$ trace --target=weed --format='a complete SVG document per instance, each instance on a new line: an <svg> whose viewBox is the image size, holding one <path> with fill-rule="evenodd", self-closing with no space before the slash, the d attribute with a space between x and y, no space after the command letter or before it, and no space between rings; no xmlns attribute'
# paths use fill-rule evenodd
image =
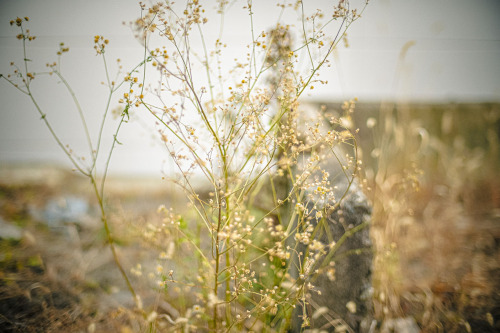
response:
<svg viewBox="0 0 500 333"><path fill-rule="evenodd" d="M249 0L242 8L248 13L250 36L243 58L228 62L225 49L223 22L233 3L219 1L216 8L220 21L219 34L212 38L205 28L211 24L205 9L199 1L193 0L180 5L168 1L150 6L141 3L141 17L130 24L144 51L144 56L135 67L124 73L120 67L114 80L109 73L106 52L111 42L99 35L94 37L94 48L104 65L108 98L98 136L92 137L87 127L85 116L75 93L61 71L61 59L70 49L62 42L57 52L58 60L47 65L48 72L34 72L26 44L35 39L25 27L29 18L18 18L10 22L21 30L18 36L23 45L23 60L20 66L12 62L13 73L2 78L31 100L42 120L75 169L89 179L99 206L108 244L122 276L135 300L144 322L152 330L169 326L169 330L197 331L288 330L296 305L306 306L308 293L321 293L314 284L315 276L326 273L325 269L341 244L367 223L351 229L336 243L328 233L327 222L331 213L339 208L353 184L359 165L356 142L350 121L355 102L346 102L343 115L327 117L323 115L306 122L301 117L300 97L326 81L320 80L321 69L330 67L329 56L343 39L349 26L360 17L363 8L351 9L348 1L341 1L329 12L318 11L308 14L304 3L280 4L280 16L294 10L299 18L297 25L284 24L280 19L270 31L257 31L254 26L254 4ZM122 128L135 112L149 112L162 144L179 171L172 180L184 191L189 202L189 210L162 206L163 225L149 225L142 231L144 239L160 250L155 271L145 272L140 262L129 271L133 276L151 278L164 298L177 300L177 309L169 314L158 314L154 309L142 310L142 303L118 257L105 205L105 185L108 168ZM48 75L58 78L73 99L89 150L85 156L77 154L61 141L35 97L32 83ZM110 150L103 152L104 128L113 99L118 99L120 107ZM320 163L328 159L340 165L335 174L331 174ZM304 309L302 316L303 329L312 320ZM105 159L103 171L98 172L97 160ZM335 184L340 178L345 186L339 191ZM319 239L330 239L327 244Z"/></svg>

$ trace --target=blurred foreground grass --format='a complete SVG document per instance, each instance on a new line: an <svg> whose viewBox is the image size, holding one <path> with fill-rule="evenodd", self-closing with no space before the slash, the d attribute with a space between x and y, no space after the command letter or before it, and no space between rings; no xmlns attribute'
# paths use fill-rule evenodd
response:
<svg viewBox="0 0 500 333"><path fill-rule="evenodd" d="M424 332L491 332L500 330L500 180L499 176L500 106L496 104L399 105L386 103L377 108L372 105L358 105L356 124L361 129L360 136L366 180L370 189L369 194L374 205L372 235L376 249L374 273L374 297L375 315L380 320L412 316Z"/></svg>
<svg viewBox="0 0 500 333"><path fill-rule="evenodd" d="M354 125L360 128L359 139L364 167L364 186L374 206L372 232L376 253L374 272L374 308L380 331L391 330L389 323L394 318L413 318L424 332L491 332L500 330L500 181L499 176L500 104L448 104L442 105L410 104L359 104L354 114ZM118 293L123 287L112 277L117 274L105 247L105 240L98 230L81 226L58 235L30 215L30 209L43 206L50 198L77 193L91 201L86 182L72 173L38 167L32 168L2 167L0 174L0 214L2 219L23 228L23 238L17 242L0 240L0 293L3 304L18 300L29 291L16 318L27 318L25 332L36 331L38 320L48 320L47 330L57 331L97 329L101 330L140 329L139 318L125 308L126 302L120 301ZM185 207L185 200L167 182L156 179L109 179L107 204L111 207L113 229L127 267L134 268L138 263L154 265L155 249L137 237L147 231L148 226L162 223L155 209L161 204ZM12 313L1 307L0 327L12 321ZM138 288L143 294L150 287L145 276L136 275L134 283L144 283ZM164 308L164 312L174 311L167 302L161 303L152 293L150 303ZM173 293L177 299L166 301L185 302L182 288ZM53 294L56 290L66 292L67 298ZM120 307L101 306L104 301ZM105 301L101 295L112 295L111 300ZM179 266L183 265L183 256L178 256ZM53 299L64 299L64 306ZM36 288L40 296L33 295Z"/></svg>

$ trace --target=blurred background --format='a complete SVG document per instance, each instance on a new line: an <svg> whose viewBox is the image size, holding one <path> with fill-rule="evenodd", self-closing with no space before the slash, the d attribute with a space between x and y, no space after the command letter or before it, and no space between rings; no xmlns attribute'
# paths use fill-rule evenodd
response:
<svg viewBox="0 0 500 333"><path fill-rule="evenodd" d="M358 97L361 103L377 104L382 101L431 103L496 102L500 101L500 23L497 18L500 8L500 3L494 0L466 1L398 1L381 0L370 2L360 19L351 26L348 32L348 47L340 46L331 58L334 66L323 72L322 77L329 84L316 87L313 93L303 99L315 102L340 102ZM16 39L17 29L8 25L11 18L30 16L29 29L38 38L29 44L29 52L34 59L33 68L43 71L46 63L55 61L59 43L64 42L71 50L64 57L62 70L75 91L91 124L99 122L106 102L106 88L99 84L104 80L103 64L93 49L93 35L103 35L111 41L107 54L111 74L116 71L114 60L120 57L125 70L141 58L142 47L134 37L130 27L123 24L134 20L140 16L139 5L134 1L65 1L61 0L33 1L1 0L0 6L0 72L7 75L11 70L10 62L22 58L21 43ZM1 85L0 126L0 163L15 162L66 162L28 100L4 81ZM117 150L110 171L122 174L154 174L168 166L163 150L151 138L152 129L143 123L135 122L128 125L122 136L126 144ZM56 81L45 78L33 83L33 91L64 140L76 151L84 148L79 127L72 118L76 114L69 96ZM241 4L231 5L224 21L228 28L224 33L225 42L229 43L249 39L249 18ZM256 31L269 30L268 22L275 22L280 11L273 3L257 1L253 6L259 15L254 15ZM304 2L305 12L313 12L317 8L327 11L331 6L330 1L309 0ZM351 8L362 8L363 1L350 1ZM297 17L284 18L286 23L297 24ZM218 22L216 15L212 14L213 21ZM207 35L213 31L207 26Z"/></svg>
<svg viewBox="0 0 500 333"><path fill-rule="evenodd" d="M339 111L343 101L358 98L353 120L363 161L362 184L373 205L371 233L375 249L374 276L374 311L383 331L426 332L494 332L500 330L500 52L500 2L496 0L439 0L403 1L377 0L369 3L362 15L348 30L348 48L342 42L331 57L332 67L323 72L321 78L330 81L302 99L305 109L326 106L327 110ZM133 66L144 50L124 23L135 20L141 13L135 1L0 0L0 73L11 73L10 61L20 63L23 56L16 28L9 25L11 19L28 16L30 31L38 38L29 44L29 51L40 68L55 60L60 41L71 49L63 58L63 71L82 103L92 133L96 133L106 101L106 88L99 83L105 80L102 62L93 49L94 35L103 35L110 40L107 55L112 73L117 70L114 59L120 58L125 70ZM40 166L70 166L41 121L30 101L3 80L0 85L0 179L3 185L0 200L3 218L21 226L29 225L30 219L36 219L28 208L33 206L43 212L56 205L51 199L63 198L62 212L72 202L86 214L93 199L83 194L86 183L74 175ZM120 180L108 183L117 237L125 244L132 244L131 235L159 217L154 214L159 203L184 203L172 186L159 181L162 174L169 174L173 167L146 115L136 114L122 132L110 168L110 174ZM31 88L65 142L78 153L86 148L70 97L57 82L36 78ZM227 28L224 37L229 46L248 39L248 15L237 2L229 8L225 20ZM256 32L269 29L268 22L275 22L279 12L271 1L254 1ZM331 0L304 0L304 9L309 12L317 8L329 10ZM80 247L75 255L85 259L93 249ZM70 266L61 264L61 274L73 274ZM66 247L72 246L73 238L58 239ZM14 183L23 177L33 180L32 184ZM296 25L297 17L289 17L284 22ZM350 1L352 7L362 7L363 1ZM38 240L39 247L54 243ZM207 25L207 37L215 36ZM80 201L67 196L75 192ZM91 268L83 273L93 277ZM103 276L93 276L101 284ZM80 230L81 245L86 241ZM112 122L105 133L112 133ZM118 105L114 99L111 110Z"/></svg>

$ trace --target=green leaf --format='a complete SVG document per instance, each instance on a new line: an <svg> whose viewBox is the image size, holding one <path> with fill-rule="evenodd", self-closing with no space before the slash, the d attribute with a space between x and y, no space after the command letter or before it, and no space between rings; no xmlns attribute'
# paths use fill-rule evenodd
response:
<svg viewBox="0 0 500 333"><path fill-rule="evenodd" d="M182 217L179 220L179 228L182 230L186 230L188 225L187 224L186 220Z"/></svg>

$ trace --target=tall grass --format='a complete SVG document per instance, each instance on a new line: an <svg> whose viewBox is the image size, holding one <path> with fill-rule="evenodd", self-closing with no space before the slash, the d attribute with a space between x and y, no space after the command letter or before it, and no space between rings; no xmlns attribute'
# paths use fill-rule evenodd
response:
<svg viewBox="0 0 500 333"><path fill-rule="evenodd" d="M451 104L383 103L380 110L363 112L363 106L359 106L358 119L363 135L359 143L363 149L366 175L373 202L372 235L376 248L376 257L374 267L374 302L375 316L382 322L409 316L415 319L423 331L491 331L498 315L495 311L499 293L493 291L498 285L495 277L499 262L493 258L498 251L494 244L499 234L495 221L498 207L498 183L496 175L499 166L498 153L498 128L499 112L494 104Z"/></svg>

